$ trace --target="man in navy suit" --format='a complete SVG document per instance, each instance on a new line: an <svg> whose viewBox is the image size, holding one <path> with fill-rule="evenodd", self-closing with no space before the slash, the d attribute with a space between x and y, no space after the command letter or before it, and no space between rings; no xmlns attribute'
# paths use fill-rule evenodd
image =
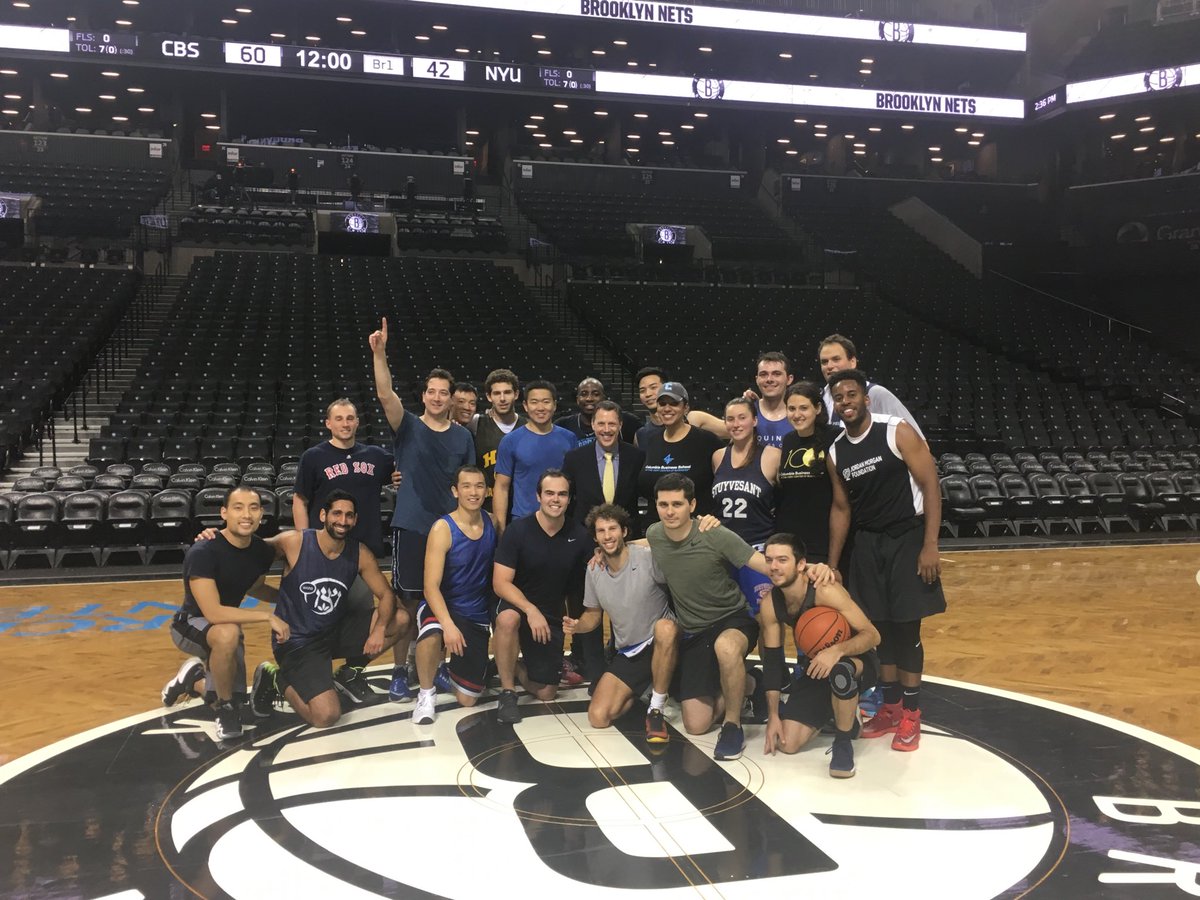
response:
<svg viewBox="0 0 1200 900"><path fill-rule="evenodd" d="M632 444L621 441L622 411L616 402L601 400L595 407L592 424L596 439L594 444L588 444L566 453L562 467L572 484L572 500L566 517L583 524L591 509L604 503L611 503L624 508L629 513L633 535L640 533L638 511L638 478L645 461L644 453ZM605 669L601 628L573 636L572 647L576 669L594 684Z"/></svg>

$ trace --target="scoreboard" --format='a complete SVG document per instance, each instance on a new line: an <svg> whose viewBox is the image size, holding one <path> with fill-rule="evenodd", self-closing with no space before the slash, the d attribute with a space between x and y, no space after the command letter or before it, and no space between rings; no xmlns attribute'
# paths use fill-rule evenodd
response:
<svg viewBox="0 0 1200 900"><path fill-rule="evenodd" d="M1023 119L1026 105L1023 99L937 93L744 81L708 73L692 76L644 74L579 67L492 62L289 45L238 42L164 34L134 34L126 32L85 32L0 25L0 49L33 55L96 62L119 61L124 64L203 69L209 71L304 77L424 86L467 87L472 89L548 95L571 94L604 98L679 102L698 107L724 105L782 108L847 109L966 118Z"/></svg>

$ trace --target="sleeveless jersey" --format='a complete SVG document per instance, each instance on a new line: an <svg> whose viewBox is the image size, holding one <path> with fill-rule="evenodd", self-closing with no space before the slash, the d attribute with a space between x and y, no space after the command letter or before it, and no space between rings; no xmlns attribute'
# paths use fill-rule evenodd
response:
<svg viewBox="0 0 1200 900"><path fill-rule="evenodd" d="M807 588L803 602L795 614L789 614L785 597L782 589L776 587L772 589L771 596L777 621L784 624L790 629L794 628L801 615L814 607L815 603L816 586L810 582Z"/></svg>
<svg viewBox="0 0 1200 900"><path fill-rule="evenodd" d="M492 569L497 540L495 530L490 516L483 514L483 533L479 539L473 540L462 531L450 514L442 517L449 527L453 540L446 557L441 585L442 594L449 610L456 615L473 622L486 625L489 621L489 609L492 598Z"/></svg>
<svg viewBox="0 0 1200 900"><path fill-rule="evenodd" d="M474 433L474 440L476 456L476 465L484 472L487 489L487 497L484 508L490 511L495 478L495 469L499 444L501 440L508 432L503 431L492 417L485 413L478 416ZM525 418L519 415L512 429L520 427L526 422Z"/></svg>
<svg viewBox="0 0 1200 900"><path fill-rule="evenodd" d="M859 438L852 438L844 429L835 439L829 450L836 468L845 483L850 502L854 527L870 532L881 532L895 525L923 514L923 497L896 445L896 434L901 417L873 417L870 426Z"/></svg>
<svg viewBox="0 0 1200 900"><path fill-rule="evenodd" d="M757 402L753 405L757 418L756 434L759 445L780 448L784 437L795 430L787 417L775 421L764 418Z"/></svg>
<svg viewBox="0 0 1200 900"><path fill-rule="evenodd" d="M359 543L348 539L342 553L336 560L327 558L318 544L318 530L304 530L301 549L295 567L281 580L276 614L290 626L290 638L282 647L291 649L308 643L332 626L345 614L347 607L344 602L359 571ZM273 634L272 641L274 647L280 646Z"/></svg>
<svg viewBox="0 0 1200 900"><path fill-rule="evenodd" d="M732 466L732 447L728 447L713 479L712 494L715 507L714 515L720 518L725 526L752 546L760 546L774 532L774 486L763 474L761 467L761 452L747 465L739 469Z"/></svg>

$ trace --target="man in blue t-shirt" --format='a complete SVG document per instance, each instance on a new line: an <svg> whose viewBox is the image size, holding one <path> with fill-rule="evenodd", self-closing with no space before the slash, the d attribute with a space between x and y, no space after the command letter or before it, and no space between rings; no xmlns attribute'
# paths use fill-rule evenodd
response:
<svg viewBox="0 0 1200 900"><path fill-rule="evenodd" d="M507 513L511 496L513 521L532 514L539 509L537 485L546 469L561 469L566 452L577 448L577 439L569 430L553 424L552 420L557 401L557 392L552 383L536 379L525 386L524 408L528 419L524 426L515 429L500 441L497 457L493 504L498 532L502 534L507 523Z"/></svg>
<svg viewBox="0 0 1200 900"><path fill-rule="evenodd" d="M454 384L451 372L435 368L425 377L422 395L425 411L420 417L407 410L394 390L386 353L388 325L385 317L379 330L370 335L376 391L392 429L395 466L402 476L393 517L392 579L395 593L415 624L415 611L423 596L424 561L427 537L435 521L457 506L451 490L458 468L474 463L474 442L468 430L450 420ZM394 645L395 666L390 691L391 699L400 701L413 700L414 693L409 683L416 684L415 660L409 660L414 630L408 629Z"/></svg>

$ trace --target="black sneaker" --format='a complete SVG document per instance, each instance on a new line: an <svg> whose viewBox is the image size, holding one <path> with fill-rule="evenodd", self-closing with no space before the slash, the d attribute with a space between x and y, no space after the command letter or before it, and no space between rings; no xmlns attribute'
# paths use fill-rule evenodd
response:
<svg viewBox="0 0 1200 900"><path fill-rule="evenodd" d="M181 697L191 697L196 695L193 689L194 683L204 677L204 667L202 661L196 657L189 657L180 667L176 674L163 688L161 694L162 704L167 707L175 705Z"/></svg>
<svg viewBox="0 0 1200 900"><path fill-rule="evenodd" d="M756 724L765 724L768 719L768 714L764 681L764 676L761 668L755 667L748 670L748 676L754 677L756 685L752 693L747 696L747 704L743 711L742 719L743 723Z"/></svg>
<svg viewBox="0 0 1200 900"><path fill-rule="evenodd" d="M739 759L743 752L745 742L743 728L731 722L725 722L722 726L714 752L714 759L721 761L727 761Z"/></svg>
<svg viewBox="0 0 1200 900"><path fill-rule="evenodd" d="M334 685L336 690L351 703L357 705L362 705L374 697L374 692L367 680L363 675L361 668L344 664L334 674Z"/></svg>
<svg viewBox="0 0 1200 900"><path fill-rule="evenodd" d="M276 680L277 665L270 662L263 662L255 670L249 704L252 712L257 718L266 718L272 715L275 704L279 697L279 693Z"/></svg>
<svg viewBox="0 0 1200 900"><path fill-rule="evenodd" d="M242 737L243 730L237 706L231 702L223 702L216 707L216 733L218 741L226 741Z"/></svg>
<svg viewBox="0 0 1200 900"><path fill-rule="evenodd" d="M502 690L499 696L496 713L498 722L505 724L513 724L521 722L523 717L518 705L517 696L513 690Z"/></svg>

